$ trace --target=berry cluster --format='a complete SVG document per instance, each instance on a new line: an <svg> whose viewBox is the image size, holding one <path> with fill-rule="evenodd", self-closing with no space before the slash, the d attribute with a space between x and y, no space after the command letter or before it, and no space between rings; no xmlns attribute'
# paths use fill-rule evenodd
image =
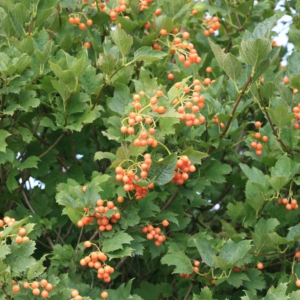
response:
<svg viewBox="0 0 300 300"><path fill-rule="evenodd" d="M81 295L80 296L78 290L74 289L71 291L71 295L72 299L70 300L81 300L84 298ZM104 292L101 292L100 296L104 299L106 299L108 297L108 293L106 291L102 291Z"/></svg>
<svg viewBox="0 0 300 300"><path fill-rule="evenodd" d="M198 273L199 271L200 261L196 260L193 263L193 272ZM189 279L193 274L188 274L180 273L179 276L183 278Z"/></svg>
<svg viewBox="0 0 300 300"><path fill-rule="evenodd" d="M140 0L139 11L143 11L144 9L148 9L148 5L154 1L152 0Z"/></svg>
<svg viewBox="0 0 300 300"><path fill-rule="evenodd" d="M87 256L80 260L80 265L83 266L87 266L91 268L93 268L97 270L97 277L105 282L109 282L112 280L111 279L110 275L114 273L114 268L104 263L107 259L107 257L104 253L99 250L97 251L92 252ZM91 247L93 244L89 241L85 241L83 245L87 248Z"/></svg>
<svg viewBox="0 0 300 300"><path fill-rule="evenodd" d="M30 240L29 237L26 236L26 229L22 227L19 227L18 229L18 233L15 238L15 242L18 244L20 244L24 242L28 242ZM7 227L11 227L17 221L13 218L11 218L7 216L6 216L2 219L4 220L0 219L0 228L6 229L5 228ZM0 231L0 238L2 235L2 231Z"/></svg>
<svg viewBox="0 0 300 300"><path fill-rule="evenodd" d="M83 14L86 20L84 24L83 20L82 22L80 16L77 14L73 16L73 14L72 14L68 16L70 17L69 18L68 20L69 24L73 24L78 25L79 29L83 30L86 29L86 24L87 26L91 26L93 25L93 21L91 19L87 19L85 15L86 14Z"/></svg>
<svg viewBox="0 0 300 300"><path fill-rule="evenodd" d="M113 9L109 11L109 14L111 21L116 21L117 17L118 14L126 12L127 7L126 6L126 1L124 0L120 0L119 3L120 4Z"/></svg>
<svg viewBox="0 0 300 300"><path fill-rule="evenodd" d="M182 185L189 177L189 172L194 172L196 171L196 167L193 165L191 163L188 157L184 155L178 159L178 160L176 164L176 168L174 172L174 178L170 181Z"/></svg>
<svg viewBox="0 0 300 300"><path fill-rule="evenodd" d="M206 30L204 31L204 35L207 36L209 36L211 34L215 34L213 33L221 27L220 21L219 23L219 18L216 16L212 18L211 17L207 17L205 21Z"/></svg>
<svg viewBox="0 0 300 300"><path fill-rule="evenodd" d="M140 181L141 179L146 180L148 176L148 171L152 163L151 154L145 154L143 157L145 161L141 161L134 164L129 168L125 170L119 165L115 170L117 174L116 176L116 180L123 181L124 185L123 187L125 192L135 191L135 200L139 200L143 198L147 195L149 189L154 187L154 183L150 183L147 187L143 186L140 186L134 182ZM137 173L139 170L139 176Z"/></svg>
<svg viewBox="0 0 300 300"><path fill-rule="evenodd" d="M176 53L179 61L183 63L186 68L188 68L193 64L200 64L201 62L201 58L198 54L196 49L195 49L193 44L187 41L191 35L187 32L179 33L177 28L172 31L172 33L174 36L173 42L170 46L170 51L171 55ZM160 34L163 36L165 32L165 29L161 29Z"/></svg>
<svg viewBox="0 0 300 300"><path fill-rule="evenodd" d="M177 111L180 115L180 120L185 120L186 126L196 126L205 122L205 117L199 111L205 107L204 100L206 99L199 93L201 90L200 80L194 80L192 86L187 86L187 85L182 88L182 83L178 81L175 85L176 88L181 91L178 97L172 101L175 109L177 106Z"/></svg>
<svg viewBox="0 0 300 300"><path fill-rule="evenodd" d="M262 154L263 145L260 141L264 142L265 144L268 140L268 137L264 135L263 137L260 132L256 132L254 135L254 137L256 141L252 141L250 144L250 146L252 149L256 149L255 153L257 156L261 156ZM258 121L255 122L255 126L257 129L261 128L262 123Z"/></svg>
<svg viewBox="0 0 300 300"><path fill-rule="evenodd" d="M225 127L224 123L220 122L219 121L218 116L216 115L212 118L214 119L214 123L218 125L218 123L220 127L223 128Z"/></svg>
<svg viewBox="0 0 300 300"><path fill-rule="evenodd" d="M96 207L92 209L84 208L85 213L82 219L77 222L77 226L80 227L86 226L93 222L96 217L97 221L97 225L99 226L99 230L100 232L113 230L112 229L112 224L116 223L121 217L121 215L118 211L118 208L114 205L113 201L108 201L101 199L97 200L97 205ZM106 214L109 210L113 210L116 211L109 219L106 215Z"/></svg>
<svg viewBox="0 0 300 300"><path fill-rule="evenodd" d="M294 129L299 129L300 127L300 104L296 105L298 106L293 107L294 116L296 120L294 124Z"/></svg>
<svg viewBox="0 0 300 300"><path fill-rule="evenodd" d="M291 199L290 202L288 198L284 198L282 199L278 199L277 202L279 205L285 205L286 209L289 210L297 210L298 208L298 204L296 199Z"/></svg>
<svg viewBox="0 0 300 300"><path fill-rule="evenodd" d="M155 134L155 123L153 117L143 113L146 109L151 107L153 112L161 114L165 113L165 106L157 105L159 101L159 98L163 96L163 91L157 91L155 96L151 97L148 96L142 91L137 94L133 95L133 100L132 105L136 112L130 112L128 117L122 120L122 125L120 131L124 134L128 134L133 135L137 131L139 132L139 136L134 140L134 146L148 146L157 147L158 142L153 135ZM141 100L147 104L142 108Z"/></svg>
<svg viewBox="0 0 300 300"><path fill-rule="evenodd" d="M33 295L38 296L40 295L43 298L48 298L49 296L49 290L50 292L53 288L52 284L47 281L46 279L42 279L40 282L36 281L30 282L32 283L26 282L22 282L24 283L19 282L19 284L17 284L13 285L12 290L12 291L16 293L20 291L22 289L21 288L20 284L22 285L25 290L27 289L31 289ZM41 287L42 291L40 289Z"/></svg>
<svg viewBox="0 0 300 300"><path fill-rule="evenodd" d="M161 232L161 228L152 226L153 225L147 225L142 228L142 232L147 234L146 238L149 240L155 240L154 244L156 245L154 246L160 246L162 242L163 242L166 240L166 236ZM169 223L167 220L163 220L165 221L162 221L162 225L166 227L167 225L168 227Z"/></svg>

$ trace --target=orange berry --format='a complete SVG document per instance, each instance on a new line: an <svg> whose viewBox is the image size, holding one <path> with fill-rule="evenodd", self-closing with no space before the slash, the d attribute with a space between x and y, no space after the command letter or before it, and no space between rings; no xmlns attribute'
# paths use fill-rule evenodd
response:
<svg viewBox="0 0 300 300"><path fill-rule="evenodd" d="M20 291L20 286L19 285L15 285L12 287L12 291L16 293Z"/></svg>
<svg viewBox="0 0 300 300"><path fill-rule="evenodd" d="M35 288L32 290L32 294L36 296L38 296L40 294L40 290L37 288Z"/></svg>
<svg viewBox="0 0 300 300"><path fill-rule="evenodd" d="M94 23L93 22L91 19L88 19L86 22L87 25L90 26Z"/></svg>
<svg viewBox="0 0 300 300"><path fill-rule="evenodd" d="M44 298L48 298L49 294L48 291L44 290L41 292L41 297Z"/></svg>
<svg viewBox="0 0 300 300"><path fill-rule="evenodd" d="M300 258L300 251L297 251L295 254L296 259L297 258Z"/></svg>
<svg viewBox="0 0 300 300"><path fill-rule="evenodd" d="M264 265L260 262L258 263L257 264L257 269L262 270L264 267Z"/></svg>
<svg viewBox="0 0 300 300"><path fill-rule="evenodd" d="M297 287L300 287L300 279L297 279L295 283Z"/></svg>
<svg viewBox="0 0 300 300"><path fill-rule="evenodd" d="M108 297L108 293L105 291L104 290L101 294L101 296L104 300L105 299Z"/></svg>
<svg viewBox="0 0 300 300"><path fill-rule="evenodd" d="M84 247L87 248L91 247L92 243L89 241L85 241L84 243Z"/></svg>
<svg viewBox="0 0 300 300"><path fill-rule="evenodd" d="M162 223L163 226L165 227L169 226L169 221L165 220L163 220Z"/></svg>
<svg viewBox="0 0 300 300"><path fill-rule="evenodd" d="M255 123L255 127L258 128L260 128L262 124L261 122L257 121Z"/></svg>
<svg viewBox="0 0 300 300"><path fill-rule="evenodd" d="M283 79L283 83L287 84L288 82L289 84L289 78L288 77L284 77Z"/></svg>
<svg viewBox="0 0 300 300"><path fill-rule="evenodd" d="M207 67L206 70L207 73L211 73L212 72L212 68L211 67Z"/></svg>
<svg viewBox="0 0 300 300"><path fill-rule="evenodd" d="M82 30L83 30L87 27L86 26L84 23L80 23L79 25L79 29Z"/></svg>

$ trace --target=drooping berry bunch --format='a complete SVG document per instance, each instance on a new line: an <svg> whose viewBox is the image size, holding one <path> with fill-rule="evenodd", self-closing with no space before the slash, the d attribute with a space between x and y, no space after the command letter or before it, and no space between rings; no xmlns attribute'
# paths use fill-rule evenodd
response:
<svg viewBox="0 0 300 300"><path fill-rule="evenodd" d="M118 181L122 181L124 184L123 189L127 192L131 192L135 191L135 200L139 200L143 198L147 195L149 189L154 188L154 183L150 183L146 186L140 186L136 183L142 180L147 180L148 176L148 171L152 163L151 154L145 154L143 157L144 161L137 162L131 165L129 168L125 169L121 166L116 167L115 171L117 172L116 178Z"/></svg>
<svg viewBox="0 0 300 300"><path fill-rule="evenodd" d="M284 198L283 199L279 199L278 198L277 203L281 205L285 205L286 209L289 210L297 210L298 208L298 204L296 199L292 199Z"/></svg>
<svg viewBox="0 0 300 300"><path fill-rule="evenodd" d="M110 275L114 273L114 268L110 266L105 263L107 261L107 257L103 252L99 250L97 246L89 241L84 241L84 246L89 249L92 245L96 247L98 251L94 251L92 252L87 256L86 256L80 260L80 265L83 266L87 266L91 268L93 268L97 270L97 277L105 282L109 282L112 280L111 279Z"/></svg>
<svg viewBox="0 0 300 300"><path fill-rule="evenodd" d="M200 93L201 89L200 80L194 80L192 86L185 85L183 88L181 82L178 82L174 85L179 91L178 97L171 102L177 110L180 115L180 120L185 120L186 126L196 126L205 122L205 117L199 111L205 107L204 103L205 99Z"/></svg>
<svg viewBox="0 0 300 300"><path fill-rule="evenodd" d="M294 117L295 118L294 129L299 129L300 127L300 104L296 105L298 106L293 107Z"/></svg>
<svg viewBox="0 0 300 300"><path fill-rule="evenodd" d="M94 1L92 4L93 7L96 8L97 8L97 4L99 7L100 11L105 12L106 10L106 4L102 2L98 3L98 1Z"/></svg>
<svg viewBox="0 0 300 300"><path fill-rule="evenodd" d="M155 240L154 244L156 245L154 246L160 246L162 242L163 242L166 240L166 236L162 233L162 231L160 227L155 227L152 225L147 225L142 228L142 232L146 234L147 234L146 237L148 240ZM167 220L163 220L165 221L162 221L162 225L166 227L167 225L168 227L169 223Z"/></svg>
<svg viewBox="0 0 300 300"><path fill-rule="evenodd" d="M223 128L225 127L224 123L220 122L217 115L216 115L213 117L214 121L215 124L221 126L219 127Z"/></svg>
<svg viewBox="0 0 300 300"><path fill-rule="evenodd" d="M263 143L262 145L261 141L265 143L268 141L268 137L264 135L264 137L260 132L256 132L254 135L254 137L256 141L252 141L250 144L250 146L252 149L256 149L255 153L257 156L261 156L262 155ZM262 123L258 121L255 122L255 126L257 129L261 128Z"/></svg>
<svg viewBox="0 0 300 300"><path fill-rule="evenodd" d="M163 96L163 92L158 90L152 98L141 91L139 94L133 94L133 100L132 105L135 111L128 113L130 115L122 120L122 125L120 131L124 134L128 134L132 135L138 132L139 134L134 141L134 146L148 146L157 147L158 142L154 135L155 131L156 124L153 116L146 113L146 110L152 109L152 112L156 112L159 114L163 114L165 111L165 107L161 105L157 105L159 102L159 98ZM141 102L146 104L142 106Z"/></svg>
<svg viewBox="0 0 300 300"><path fill-rule="evenodd" d="M193 271L194 273L198 273L199 271L200 261L196 260L193 263ZM191 275L192 277L193 273L192 274L188 274L180 273L179 276L183 278L189 279Z"/></svg>
<svg viewBox="0 0 300 300"><path fill-rule="evenodd" d="M176 164L176 168L174 172L174 176L171 182L174 182L178 184L178 185L182 185L189 177L189 172L194 172L196 171L196 167L193 165L191 163L189 159L186 155L180 156Z"/></svg>
<svg viewBox="0 0 300 300"><path fill-rule="evenodd" d="M93 21L90 19L88 19L84 13L82 13L80 14L70 14L68 20L69 24L73 24L78 25L79 29L83 30L86 29L86 24L87 26L91 26L93 25ZM82 21L80 17L80 15L82 15L84 17L85 21Z"/></svg>
<svg viewBox="0 0 300 300"><path fill-rule="evenodd" d="M20 244L24 242L28 242L30 240L28 236L26 236L27 232L25 228L21 227L20 227L16 230L18 230L18 234L11 233L13 234L10 236L14 236L16 238L14 239L17 244ZM2 219L4 220L0 219L0 228L6 229L4 228L9 227L10 227L14 225L16 221L14 218L11 218L7 216L6 216ZM0 238L2 235L2 231L0 231Z"/></svg>
<svg viewBox="0 0 300 300"><path fill-rule="evenodd" d="M42 279L40 282L36 281L31 282L20 282L17 284L13 285L12 290L13 292L18 293L21 289L22 286L25 289L23 290L30 289L31 289L33 295L38 296L40 295L43 298L47 298L49 297L49 293L53 288L52 284L47 281L46 279Z"/></svg>
<svg viewBox="0 0 300 300"><path fill-rule="evenodd" d="M77 222L77 226L80 227L86 226L93 222L96 218L97 220L97 225L100 227L98 228L100 232L113 230L112 229L112 224L116 223L121 217L121 215L119 211L118 213L118 208L115 206L113 201L109 201L101 199L97 200L97 206L92 209L84 208L85 213L84 214L82 218L82 219ZM111 210L112 210L116 211L109 217L107 217L106 213Z"/></svg>
<svg viewBox="0 0 300 300"><path fill-rule="evenodd" d="M170 51L171 55L176 53L179 61L183 63L186 68L188 68L193 64L200 64L201 62L201 58L198 54L197 51L192 43L188 42L190 35L188 32L179 32L178 29L174 29L171 33L174 37L173 41L170 45ZM161 29L160 33L163 35L169 34L164 30L166 29Z"/></svg>
<svg viewBox="0 0 300 300"><path fill-rule="evenodd" d="M152 3L154 1L152 0L140 0L139 11L143 11L144 9L148 9L148 5Z"/></svg>
<svg viewBox="0 0 300 300"><path fill-rule="evenodd" d="M127 9L126 2L125 0L120 0L119 2L119 6L118 4L114 9L110 10L108 14L109 14L110 18L112 21L116 21L118 14L122 14L122 13L126 12Z"/></svg>
<svg viewBox="0 0 300 300"><path fill-rule="evenodd" d="M205 24L206 30L204 31L204 35L207 36L209 36L211 34L215 34L213 33L221 27L221 23L219 22L219 18L216 16L212 17L207 17L205 20Z"/></svg>

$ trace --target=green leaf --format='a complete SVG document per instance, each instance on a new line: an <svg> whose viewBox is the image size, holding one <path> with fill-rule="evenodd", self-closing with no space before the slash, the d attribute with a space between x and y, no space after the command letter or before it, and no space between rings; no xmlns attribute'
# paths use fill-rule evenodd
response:
<svg viewBox="0 0 300 300"><path fill-rule="evenodd" d="M205 171L205 175L207 179L213 182L220 183L225 182L225 176L223 175L229 174L232 170L232 168L227 164L223 164L218 161L214 160L213 160ZM215 171L218 170L218 172Z"/></svg>
<svg viewBox="0 0 300 300"><path fill-rule="evenodd" d="M294 51L288 57L287 59L288 63L288 73L291 75L296 75L300 74L300 52Z"/></svg>
<svg viewBox="0 0 300 300"><path fill-rule="evenodd" d="M172 274L176 274L181 273L188 274L192 273L192 267L191 260L182 252L174 252L176 253L171 253L167 254L161 258L161 262L162 264L166 264L170 266L175 266L175 268Z"/></svg>
<svg viewBox="0 0 300 300"><path fill-rule="evenodd" d="M113 98L109 99L108 102L108 107L113 111L117 113L122 116L124 116L126 107L132 102L132 97L129 90L128 86L118 82L116 83L115 84L115 89Z"/></svg>
<svg viewBox="0 0 300 300"><path fill-rule="evenodd" d="M11 268L13 276L17 276L24 272L28 269L33 265L35 264L35 259L30 256L34 253L35 247L35 243L32 241L28 241L30 242L25 242L19 245L14 242L11 245L11 254L7 255L6 260L6 262Z"/></svg>
<svg viewBox="0 0 300 300"><path fill-rule="evenodd" d="M193 147L190 147L189 149L182 152L181 155L185 155L188 156L189 159L192 164L201 164L201 160L206 157L208 157L208 154L206 153L194 150Z"/></svg>
<svg viewBox="0 0 300 300"><path fill-rule="evenodd" d="M300 224L298 224L294 226L289 229L289 233L287 235L287 239L291 241L291 240L295 240L300 239Z"/></svg>
<svg viewBox="0 0 300 300"><path fill-rule="evenodd" d="M266 283L262 275L261 271L257 270L251 270L251 269L247 271L248 279L249 277L250 281L246 281L242 284L251 292L256 293L256 290L262 290L266 287Z"/></svg>
<svg viewBox="0 0 300 300"><path fill-rule="evenodd" d="M108 159L113 162L114 161L116 160L116 155L110 152L105 152L100 151L96 152L94 156L94 160L97 160Z"/></svg>
<svg viewBox="0 0 300 300"><path fill-rule="evenodd" d="M45 261L47 254L44 254L41 259L37 261L28 269L27 273L27 277L30 281L31 280L38 277L45 271L46 267L43 266L43 262Z"/></svg>
<svg viewBox="0 0 300 300"><path fill-rule="evenodd" d="M294 118L294 114L289 112L287 108L288 107L281 106L273 109L269 109L269 113L272 121L278 128L278 129L282 129L284 126L292 124L291 123L291 122Z"/></svg>
<svg viewBox="0 0 300 300"><path fill-rule="evenodd" d="M166 56L167 54L161 51L153 50L152 47L144 46L135 51L133 61L144 61L151 62L155 61L160 60Z"/></svg>
<svg viewBox="0 0 300 300"><path fill-rule="evenodd" d="M211 290L206 286L201 289L201 291L200 295L197 295L193 294L193 300L214 300L214 298L213 298Z"/></svg>
<svg viewBox="0 0 300 300"><path fill-rule="evenodd" d="M268 180L270 184L276 191L280 191L281 187L282 188L288 183L289 179L287 176L273 176L271 177L267 176Z"/></svg>
<svg viewBox="0 0 300 300"><path fill-rule="evenodd" d="M255 234L256 232L259 236L260 235L264 233L271 233L275 231L275 228L281 223L275 218L271 218L267 219L260 219L256 225L255 226Z"/></svg>
<svg viewBox="0 0 300 300"><path fill-rule="evenodd" d="M103 245L102 251L106 253L107 252L111 252L116 250L123 249L123 245L126 244L130 244L130 243L133 239L130 235L124 232L123 232L120 231L115 234L114 235L112 238L104 240Z"/></svg>
<svg viewBox="0 0 300 300"><path fill-rule="evenodd" d="M10 247L6 244L4 240L0 243L0 259L3 260L4 260L7 255L11 253L11 251Z"/></svg>
<svg viewBox="0 0 300 300"><path fill-rule="evenodd" d="M5 139L11 135L8 131L0 129L0 152L6 152L7 143L6 143Z"/></svg>
<svg viewBox="0 0 300 300"><path fill-rule="evenodd" d="M243 260L244 258L248 253L252 246L251 245L251 241L241 241L237 243L234 243L230 238L224 245L221 250L219 254L219 257L223 258L225 261L229 263L230 267L233 267Z"/></svg>
<svg viewBox="0 0 300 300"><path fill-rule="evenodd" d="M263 186L261 187L265 187L266 185L266 180L265 176L262 171L254 167L252 169L248 166L244 164L240 163L239 165L244 173L250 181L251 182L258 183L256 184Z"/></svg>
<svg viewBox="0 0 300 300"><path fill-rule="evenodd" d="M265 38L261 38L263 39L250 40L252 39L244 40L241 43L240 53L246 63L251 65L255 69L261 62L262 61L267 58L272 49L272 45L270 40Z"/></svg>
<svg viewBox="0 0 300 300"><path fill-rule="evenodd" d="M117 26L116 25L115 29L110 31L112 39L118 48L121 53L123 57L129 52L133 43L133 39L132 36L128 36L124 30Z"/></svg>
<svg viewBox="0 0 300 300"><path fill-rule="evenodd" d="M300 299L300 291L299 290L297 291L292 292L289 296L289 300L296 300Z"/></svg>
<svg viewBox="0 0 300 300"><path fill-rule="evenodd" d="M159 162L153 162L148 173L148 177L150 181L154 180L157 185L163 185L169 182L173 179L174 175L174 171L176 166L177 160L177 156L174 152L173 154L169 155Z"/></svg>
<svg viewBox="0 0 300 300"><path fill-rule="evenodd" d="M53 44L53 42L52 40L48 40L46 44L44 49L41 51L37 49L35 50L34 51L37 61L42 65L44 65L48 58L51 53Z"/></svg>
<svg viewBox="0 0 300 300"><path fill-rule="evenodd" d="M277 17L278 16L274 15L273 16L265 20L257 25L254 30L252 34L253 39L266 38L264 37L268 38L271 32L271 31L275 24L277 20Z"/></svg>
<svg viewBox="0 0 300 300"><path fill-rule="evenodd" d="M112 300L113 299L128 300L131 298L130 295L131 288L133 279L132 279L125 285L124 283L117 288L119 289L113 290L107 290L108 293Z"/></svg>
<svg viewBox="0 0 300 300"><path fill-rule="evenodd" d="M99 54L99 58L97 61L97 65L99 68L101 70L107 74L112 74L114 71L117 61L116 57L112 54L106 55L104 53L100 53L102 54Z"/></svg>
<svg viewBox="0 0 300 300"><path fill-rule="evenodd" d="M215 263L213 257L216 253L215 249L212 247L211 240L207 239L208 238L204 235L206 234L197 234L199 235L195 235L194 241L197 248L200 254L202 261L207 265L211 267L214 267Z"/></svg>
<svg viewBox="0 0 300 300"><path fill-rule="evenodd" d="M17 170L13 169L15 170L12 170L10 174L9 174L7 179L6 181L6 185L7 187L11 194L15 189L16 189L20 186L19 185L16 179L15 178L16 174L17 176L18 174Z"/></svg>
<svg viewBox="0 0 300 300"><path fill-rule="evenodd" d="M38 157L35 156L32 156L28 157L24 162L23 161L19 167L21 171L22 170L29 168L37 168L37 165L40 160Z"/></svg>
<svg viewBox="0 0 300 300"><path fill-rule="evenodd" d="M159 124L160 129L159 136L164 137L169 134L175 134L175 129L174 125L178 124L180 122L179 118L162 118L159 123Z"/></svg>
<svg viewBox="0 0 300 300"><path fill-rule="evenodd" d="M289 298L287 295L286 297L287 283L280 283L276 288L273 286L269 289L267 294L266 297L262 298L262 300L288 300Z"/></svg>
<svg viewBox="0 0 300 300"><path fill-rule="evenodd" d="M216 44L214 44L209 38L209 42L215 56L218 62L222 68L231 79L235 82L239 76L242 70L242 66L238 59L233 55L230 53L226 54L222 51L221 47Z"/></svg>
<svg viewBox="0 0 300 300"><path fill-rule="evenodd" d="M226 281L230 284L236 288L238 288L243 285L245 281L250 281L249 277L244 273L231 272L230 276Z"/></svg>

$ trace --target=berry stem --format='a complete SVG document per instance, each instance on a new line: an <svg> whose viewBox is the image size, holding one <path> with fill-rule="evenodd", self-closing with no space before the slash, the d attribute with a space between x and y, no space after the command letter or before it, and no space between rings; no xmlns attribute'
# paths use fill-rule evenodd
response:
<svg viewBox="0 0 300 300"><path fill-rule="evenodd" d="M264 103L263 100L260 89L259 88L257 89L260 101L262 103L263 107L263 109L265 113L270 125L274 135L275 135L277 139L283 147L290 155L292 157L294 157L293 153L291 152L287 146L286 146L278 135L275 129L268 112Z"/></svg>

